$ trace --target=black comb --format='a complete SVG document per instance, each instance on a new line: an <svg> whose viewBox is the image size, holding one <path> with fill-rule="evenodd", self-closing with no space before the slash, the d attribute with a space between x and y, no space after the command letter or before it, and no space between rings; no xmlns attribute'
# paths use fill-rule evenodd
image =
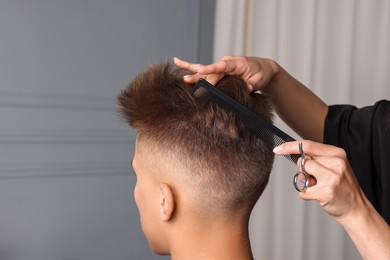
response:
<svg viewBox="0 0 390 260"><path fill-rule="evenodd" d="M229 96L202 78L197 83L193 88L193 96L206 100L210 100L236 114L241 119L245 126L249 128L256 136L262 140L271 151L277 146L290 141L296 141L294 139L278 128L261 117L237 102ZM291 154L283 156L295 164L300 156L296 154Z"/></svg>

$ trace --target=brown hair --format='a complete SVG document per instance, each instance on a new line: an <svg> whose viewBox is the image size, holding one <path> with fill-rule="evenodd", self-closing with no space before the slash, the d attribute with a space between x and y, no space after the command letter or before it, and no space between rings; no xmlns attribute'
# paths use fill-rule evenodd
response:
<svg viewBox="0 0 390 260"><path fill-rule="evenodd" d="M211 102L205 103L192 96L192 87L184 82L182 78L184 71L176 68L170 63L166 62L152 65L136 76L132 82L118 95L119 110L124 119L137 130L137 134L155 145L157 150L171 154L187 169L186 173L198 186L210 201L215 201L219 205L230 208L252 208L267 185L273 162L273 152L268 150L263 142L257 138L247 129L236 115ZM272 117L270 105L264 95L257 93L248 94L245 83L240 77L228 76L221 80L216 86L240 103L270 122Z"/></svg>

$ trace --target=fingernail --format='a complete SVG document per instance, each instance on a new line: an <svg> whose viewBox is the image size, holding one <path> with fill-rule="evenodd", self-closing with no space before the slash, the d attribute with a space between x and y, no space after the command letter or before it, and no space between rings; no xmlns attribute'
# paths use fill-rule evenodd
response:
<svg viewBox="0 0 390 260"><path fill-rule="evenodd" d="M278 146L274 148L273 151L276 155L277 154L282 151L282 146Z"/></svg>
<svg viewBox="0 0 390 260"><path fill-rule="evenodd" d="M202 68L204 67L202 66L198 66L200 67L196 67L195 70L197 71Z"/></svg>
<svg viewBox="0 0 390 260"><path fill-rule="evenodd" d="M184 76L183 77L184 82L185 81L190 79L191 75L186 75Z"/></svg>

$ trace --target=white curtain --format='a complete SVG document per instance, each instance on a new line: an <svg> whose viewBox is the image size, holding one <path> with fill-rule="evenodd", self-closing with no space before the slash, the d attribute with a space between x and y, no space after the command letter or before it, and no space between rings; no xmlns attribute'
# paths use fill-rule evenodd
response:
<svg viewBox="0 0 390 260"><path fill-rule="evenodd" d="M226 54L266 57L274 59L295 77L311 89L328 104L353 104L359 107L372 104L381 99L390 99L390 1L336 0L217 0L214 54L215 61ZM255 259L287 259L291 260L316 259L361 259L350 240L341 227L322 210L316 202L306 202L301 200L292 186L292 177L296 170L295 166L279 157L275 162L270 183L252 214L250 232ZM295 138L300 138L293 133L278 119L276 124Z"/></svg>

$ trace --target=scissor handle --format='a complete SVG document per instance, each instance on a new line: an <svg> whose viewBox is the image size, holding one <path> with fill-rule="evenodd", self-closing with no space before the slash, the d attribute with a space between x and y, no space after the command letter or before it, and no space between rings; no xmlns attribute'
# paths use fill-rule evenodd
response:
<svg viewBox="0 0 390 260"><path fill-rule="evenodd" d="M305 165L305 155L303 151L302 143L299 143L299 149L301 156L301 161L300 165L301 167L301 171L300 171L294 175L293 183L295 188L298 192L304 191L308 188L309 182L309 177L306 171L305 170L304 163ZM297 183L298 182L298 178L301 173L304 176L305 180L302 188L299 187Z"/></svg>
<svg viewBox="0 0 390 260"><path fill-rule="evenodd" d="M308 188L309 182L309 177L307 173L303 171L299 171L301 172L297 172L294 176L293 182L295 189L299 192L304 191ZM303 183L303 187L300 187L297 182L299 181L298 178L301 173L304 176L305 180Z"/></svg>

